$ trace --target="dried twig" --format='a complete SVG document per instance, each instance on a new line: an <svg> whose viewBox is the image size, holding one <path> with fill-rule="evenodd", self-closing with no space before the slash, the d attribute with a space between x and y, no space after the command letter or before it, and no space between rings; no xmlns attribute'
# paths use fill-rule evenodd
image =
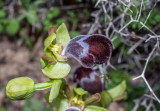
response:
<svg viewBox="0 0 160 111"><path fill-rule="evenodd" d="M154 92L154 91L145 77L145 75L146 69L151 58L155 57L155 53L158 48L159 50L159 39L160 35L158 35L153 31L146 26L147 21L149 18L158 1L158 0L155 2L153 7L150 7L151 1L149 0L146 1L147 5L144 5L144 0L138 1L136 2L128 0L98 0L98 1L95 6L95 7L99 8L99 10L95 12L92 13L92 15L95 19L94 23L93 24L88 33L89 34L95 33L96 31L102 33L102 28L106 35L106 36L110 37L113 36L112 41L113 41L119 38L119 36L121 37L121 41L125 47L126 44L128 48L129 45L131 47L130 48L127 53L131 56L130 57L124 58L122 57L123 49L121 51L118 58L118 63L120 63L125 60L128 61L129 58L133 58L137 64L138 66L142 66L140 60L143 60L143 56L146 56L146 54L149 54L146 60L145 59L145 64L141 74L135 78L133 79L135 80L141 78L143 79L147 86L149 90L152 94L153 98L146 96L144 96L135 102L136 104L133 110L133 111L137 111L136 110L139 106L140 101L144 101L150 99L152 99L151 100L148 106L146 104L145 106L148 111L152 108L151 107L155 110L153 103L153 99L159 102L160 104L160 99L158 98ZM133 32L130 32L128 26L133 23L134 22L141 24L143 26L139 29L145 28L149 32L147 34L141 35L134 34ZM147 16L144 23L141 21L141 17L144 9L150 9L150 11ZM132 16L132 12L131 7L135 7L136 11L136 16L134 17ZM138 47L144 48L145 54L142 54L138 52ZM106 67L101 66L100 70L102 71L104 68L106 71ZM135 43L132 39L139 39L139 41ZM151 52L150 50L149 50L148 46L152 46ZM114 13L118 14L117 16L113 18ZM121 67L125 67L128 68L128 65L127 67L125 63L124 66L121 65ZM123 4L124 9L122 10L121 8ZM138 10L137 6L140 6L140 9ZM134 56L130 55L132 52ZM108 21L104 23L104 20ZM125 22L128 21L127 23ZM144 97L149 97L147 98Z"/></svg>

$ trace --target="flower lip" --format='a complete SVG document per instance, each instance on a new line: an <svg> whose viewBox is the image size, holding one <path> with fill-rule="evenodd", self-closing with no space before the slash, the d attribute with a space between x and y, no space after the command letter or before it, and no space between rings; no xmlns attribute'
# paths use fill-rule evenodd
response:
<svg viewBox="0 0 160 111"><path fill-rule="evenodd" d="M92 94L98 93L102 91L103 89L103 78L98 77L98 73L90 68L79 67L79 69L78 67L74 73L73 78L74 82L77 82L77 87L80 87Z"/></svg>
<svg viewBox="0 0 160 111"><path fill-rule="evenodd" d="M77 60L83 67L89 68L93 67L98 64L102 64L107 62L110 59L113 48L113 45L111 41L106 36L98 34L94 34L92 35L81 35L74 38L68 43L64 51L63 50L64 55L68 57L69 58L73 58Z"/></svg>

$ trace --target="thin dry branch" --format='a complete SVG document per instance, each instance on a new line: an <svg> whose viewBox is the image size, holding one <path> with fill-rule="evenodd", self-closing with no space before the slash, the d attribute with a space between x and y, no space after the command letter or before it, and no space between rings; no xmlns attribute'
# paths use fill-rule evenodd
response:
<svg viewBox="0 0 160 111"><path fill-rule="evenodd" d="M160 99L158 98L154 92L154 91L145 77L146 67L147 69L148 64L152 57L155 57L155 53L158 48L159 50L159 41L160 35L157 35L156 33L146 26L147 21L156 5L159 0L158 0L154 3L153 7L150 7L151 1L147 0L148 5L144 5L144 0L139 1L138 0L136 4L134 1L126 0L98 0L98 1L95 6L96 7L100 10L93 14L95 19L95 21L90 29L88 33L91 34L97 32L95 31L102 33L101 27L106 28L103 30L108 37L114 36L111 40L113 41L119 38L119 36L121 37L121 41L123 44L132 47L127 51L128 55L129 55L134 52L134 56L131 55L131 58L133 58L137 64L138 66L142 66L142 65L140 61L144 59L141 57L145 56L137 51L138 47L144 48L145 54L146 56L147 52L149 54L146 60L141 74L135 78L134 79L134 80L142 78L146 84L153 97L153 98L146 96L144 96L149 98L145 98L143 97L141 101L147 99L152 99L157 100L160 104ZM143 26L139 29L145 28L149 32L147 34L141 35L137 35L132 32L130 32L128 26L133 23L134 22L141 24ZM147 16L144 23L141 21L141 17L144 9L150 9L150 11ZM119 55L118 59L118 63L120 63L126 59L122 58L122 53L125 51L122 49ZM145 106L148 111L151 107L155 110L154 105L150 105L151 104L153 104L153 101L150 101L150 103L148 106ZM132 13L131 6L135 7L136 11L136 16L134 17L133 18ZM113 18L113 13L115 12L119 12L117 16L118 17ZM131 38L137 39L138 37L139 41L135 43L134 43ZM104 68L106 71L106 67L102 66L100 67L101 72ZM101 22L105 19L108 19L108 22L105 23ZM151 51L149 50L148 46L154 46L153 47ZM134 109L136 109L137 108L139 103L137 101L137 104ZM122 4L124 6L124 10L121 9ZM156 43L153 45L153 40L155 41L156 39ZM127 68L128 68L125 63L123 65ZM140 5L140 9L136 8ZM128 21L127 23L125 22ZM120 66L123 67L122 65ZM135 111L137 110L132 110Z"/></svg>

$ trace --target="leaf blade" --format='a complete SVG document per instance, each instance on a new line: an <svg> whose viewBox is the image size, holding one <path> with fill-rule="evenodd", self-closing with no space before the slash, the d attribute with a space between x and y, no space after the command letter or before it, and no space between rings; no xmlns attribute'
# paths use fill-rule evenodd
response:
<svg viewBox="0 0 160 111"><path fill-rule="evenodd" d="M110 94L113 99L118 97L122 95L123 95L123 94L126 89L126 81L125 80L120 83L120 84L113 88L108 90L107 92Z"/></svg>
<svg viewBox="0 0 160 111"><path fill-rule="evenodd" d="M84 110L85 111L108 111L108 110L102 107L90 105L91 106L87 106Z"/></svg>

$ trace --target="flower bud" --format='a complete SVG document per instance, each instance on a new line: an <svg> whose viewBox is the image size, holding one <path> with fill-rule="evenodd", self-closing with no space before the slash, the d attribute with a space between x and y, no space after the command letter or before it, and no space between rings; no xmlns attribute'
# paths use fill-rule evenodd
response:
<svg viewBox="0 0 160 111"><path fill-rule="evenodd" d="M20 100L28 98L31 96L32 96L33 93L35 89L34 88L34 81L31 79L27 77L19 77L14 79L13 79L9 81L6 87L6 93L9 98L13 100Z"/></svg>

